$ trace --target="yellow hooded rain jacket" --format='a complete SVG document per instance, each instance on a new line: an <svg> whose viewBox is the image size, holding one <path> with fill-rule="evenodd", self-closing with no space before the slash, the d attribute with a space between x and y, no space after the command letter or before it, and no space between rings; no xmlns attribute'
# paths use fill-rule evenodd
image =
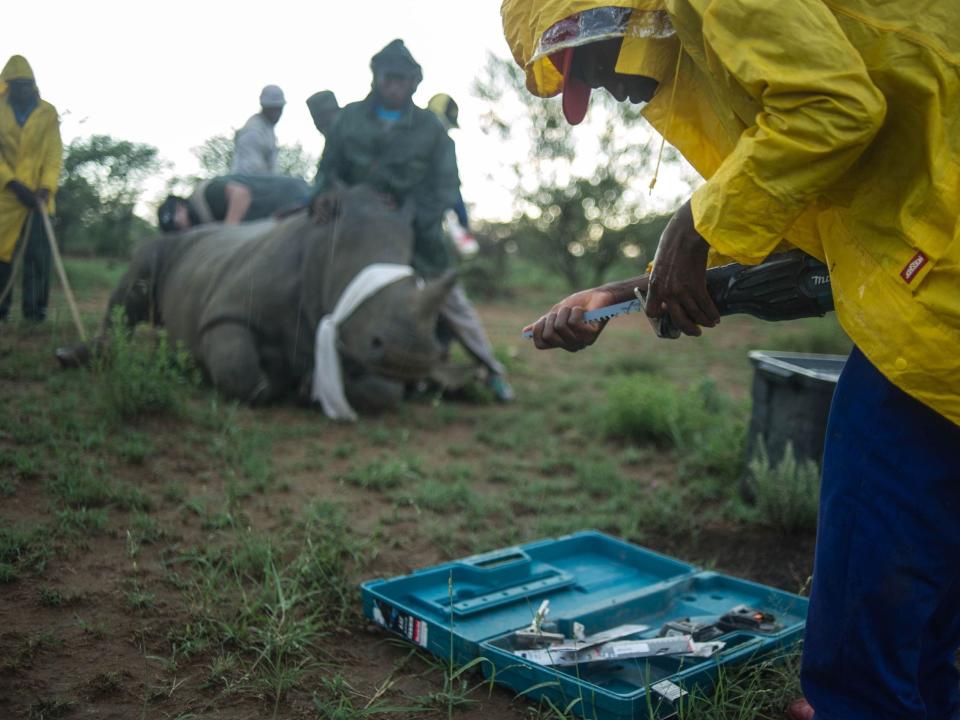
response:
<svg viewBox="0 0 960 720"><path fill-rule="evenodd" d="M47 209L51 214L54 209L54 195L58 185L62 161L62 146L57 112L53 105L41 99L22 127L17 123L13 110L7 101L7 80L21 78L35 79L32 70L25 58L14 54L0 73L0 262L10 262L22 227L29 211L6 186L11 180L17 180L32 190L47 188L51 193Z"/></svg>
<svg viewBox="0 0 960 720"><path fill-rule="evenodd" d="M583 10L614 6L641 12L666 11L676 33L672 38L625 38L616 71L653 77L661 83L643 115L708 180L691 198L696 228L718 254L746 263L759 263L784 239L829 263L838 319L859 348L889 380L955 423L960 424L960 37L960 3L931 0L903 3L874 0L653 0L504 0L502 11L505 33L517 62L526 69L528 89L540 96L560 93L564 79L547 57L533 59L542 34L559 21Z"/></svg>

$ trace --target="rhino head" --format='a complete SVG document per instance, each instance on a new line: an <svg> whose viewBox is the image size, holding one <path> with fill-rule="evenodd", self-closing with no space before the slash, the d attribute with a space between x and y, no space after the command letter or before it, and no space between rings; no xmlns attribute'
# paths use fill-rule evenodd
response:
<svg viewBox="0 0 960 720"><path fill-rule="evenodd" d="M436 327L441 304L456 281L456 273L452 272L423 284L411 277L387 285L359 306L339 327L339 350L346 369L354 374L373 374L401 381L420 379L428 375L440 357L441 349L436 338ZM330 219L331 236L323 266L337 281L324 288L323 306L331 308L348 282L369 263L386 263L409 264L412 255L414 206L410 202L398 209L384 202L382 196L362 186L342 190L338 196L335 216Z"/></svg>
<svg viewBox="0 0 960 720"><path fill-rule="evenodd" d="M456 274L451 271L442 277L428 282L422 287L411 277L389 285L361 305L340 327L340 352L345 362L353 366L360 366L367 372L402 381L419 379L427 376L440 358L441 348L436 337L436 328L441 305L456 281Z"/></svg>

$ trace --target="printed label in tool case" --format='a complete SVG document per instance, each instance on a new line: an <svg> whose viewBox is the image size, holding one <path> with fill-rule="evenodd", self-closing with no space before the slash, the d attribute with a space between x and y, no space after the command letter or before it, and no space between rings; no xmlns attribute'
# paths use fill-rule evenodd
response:
<svg viewBox="0 0 960 720"><path fill-rule="evenodd" d="M373 610L373 618L376 623L388 629L401 635L413 643L426 649L428 641L428 626L426 622L411 615L402 612L382 601L376 600Z"/></svg>

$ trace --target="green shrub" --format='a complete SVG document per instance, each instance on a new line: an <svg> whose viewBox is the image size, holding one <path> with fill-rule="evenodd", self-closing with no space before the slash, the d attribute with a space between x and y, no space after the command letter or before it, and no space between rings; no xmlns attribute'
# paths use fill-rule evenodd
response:
<svg viewBox="0 0 960 720"><path fill-rule="evenodd" d="M64 259L65 268L73 290L78 293L83 293L93 291L107 291L116 286L126 269L126 263L118 261L114 259L69 257Z"/></svg>
<svg viewBox="0 0 960 720"><path fill-rule="evenodd" d="M680 414L680 393L675 386L654 382L651 376L635 375L616 379L610 389L602 417L605 432L609 436L634 440L644 443L673 444L673 423Z"/></svg>
<svg viewBox="0 0 960 720"><path fill-rule="evenodd" d="M197 384L198 375L190 357L184 349L171 347L164 331L157 332L156 343L144 342L124 330L119 309L114 317L111 338L97 364L99 380L99 396L104 409L117 421L134 419L144 416L180 411L191 387Z"/></svg>
<svg viewBox="0 0 960 720"><path fill-rule="evenodd" d="M67 600L63 593L59 589L47 587L40 587L38 594L38 601L41 606L48 607L60 607L66 604Z"/></svg>
<svg viewBox="0 0 960 720"><path fill-rule="evenodd" d="M792 444L788 442L782 459L775 466L771 465L767 451L762 442L748 465L756 500L756 511L762 522L785 532L811 531L816 529L819 497L819 470L816 463L809 459L801 462L796 459Z"/></svg>
<svg viewBox="0 0 960 720"><path fill-rule="evenodd" d="M26 570L39 572L43 570L52 552L46 528L38 526L29 531L8 527L0 524L0 584L14 581Z"/></svg>
<svg viewBox="0 0 960 720"><path fill-rule="evenodd" d="M479 246L479 252L473 257L462 261L458 269L459 279L464 285L469 295L477 299L489 300L500 299L511 294L511 286L509 282L509 265L505 242L484 233L478 233L475 237Z"/></svg>
<svg viewBox="0 0 960 720"><path fill-rule="evenodd" d="M679 450L682 454L681 463L686 472L701 472L732 480L741 472L745 413L743 408L721 392L714 381L705 378L688 389L683 390L652 375L638 374L616 379L609 389L606 403L602 408L601 422L607 435Z"/></svg>

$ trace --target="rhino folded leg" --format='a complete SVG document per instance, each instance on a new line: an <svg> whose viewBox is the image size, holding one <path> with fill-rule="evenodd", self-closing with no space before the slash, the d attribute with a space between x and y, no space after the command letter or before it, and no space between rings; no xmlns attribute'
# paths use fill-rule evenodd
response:
<svg viewBox="0 0 960 720"><path fill-rule="evenodd" d="M223 324L207 330L202 338L202 360L214 386L227 397L249 404L263 404L273 400L280 394L262 369L255 336L252 331L240 324Z"/></svg>
<svg viewBox="0 0 960 720"><path fill-rule="evenodd" d="M90 342L58 347L55 351L55 356L62 368L69 369L87 366L103 352L110 340L110 336L113 331L114 313L118 307L122 309L123 330L130 333L138 323L156 319L152 306L152 293L150 279L137 268L131 267L111 294L103 321L100 333Z"/></svg>
<svg viewBox="0 0 960 720"><path fill-rule="evenodd" d="M362 414L375 414L392 409L399 405L404 395L404 384L381 376L370 374L365 374L358 377L347 378L344 388L347 399L351 406L358 412Z"/></svg>

